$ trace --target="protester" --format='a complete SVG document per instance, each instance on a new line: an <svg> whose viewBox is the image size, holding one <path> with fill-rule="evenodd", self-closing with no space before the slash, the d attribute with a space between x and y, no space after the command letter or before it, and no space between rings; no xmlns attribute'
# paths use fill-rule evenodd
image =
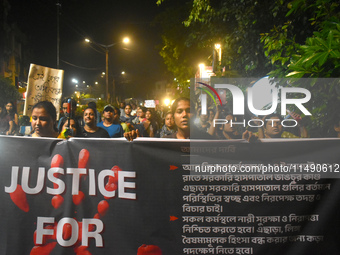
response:
<svg viewBox="0 0 340 255"><path fill-rule="evenodd" d="M137 114L137 105L134 100L131 100L129 103L131 107L131 112L130 115L135 117Z"/></svg>
<svg viewBox="0 0 340 255"><path fill-rule="evenodd" d="M67 99L67 98L62 101L62 110L64 114L64 116L60 118L58 124L58 128L59 132L61 131L68 117L70 117L77 121L78 123L76 124L80 127L83 126L83 120L82 116L77 115L76 112L77 108L77 104L75 100L73 99ZM68 111L68 108L70 108L70 113L66 112Z"/></svg>
<svg viewBox="0 0 340 255"><path fill-rule="evenodd" d="M301 136L294 135L293 133L286 131L284 131L282 124L282 119L281 115L273 113L273 114L268 115L263 118L264 137L262 138L297 138L308 137L308 135L307 131L300 121L298 123L299 127L301 131L300 132ZM298 117L300 116L295 113L291 113L295 118L300 119Z"/></svg>
<svg viewBox="0 0 340 255"><path fill-rule="evenodd" d="M258 140L258 136L252 132L248 130L244 130L244 128L239 126L234 123L243 123L241 119L236 116L235 116L231 113L225 113L226 115L225 119L226 121L227 122L222 125L222 130L219 130L218 135L219 139L224 139L228 140L235 139L244 139L250 142L254 142Z"/></svg>
<svg viewBox="0 0 340 255"><path fill-rule="evenodd" d="M48 101L43 101L36 103L32 108L31 122L32 130L32 137L57 137L58 133L56 127L56 109L52 103Z"/></svg>
<svg viewBox="0 0 340 255"><path fill-rule="evenodd" d="M7 101L6 106L5 104L6 111L6 115L9 116L10 120L13 121L13 126L11 127L10 128L8 132L9 135L16 134L19 128L19 121L18 116L15 105L11 101Z"/></svg>
<svg viewBox="0 0 340 255"><path fill-rule="evenodd" d="M208 117L210 117L206 114L200 114L200 115L197 122L195 122L196 127L200 130L204 132L208 132L210 127L210 123L208 121Z"/></svg>
<svg viewBox="0 0 340 255"><path fill-rule="evenodd" d="M173 113L174 117L175 124L177 128L177 132L165 137L166 138L189 139L189 138L196 139L212 139L213 137L209 134L207 132L203 132L196 127L193 123L195 115L191 108L192 104L189 99L184 97L180 97L174 101L171 107L171 112Z"/></svg>
<svg viewBox="0 0 340 255"><path fill-rule="evenodd" d="M213 125L213 122L215 118L215 113L214 109L210 108L208 110L208 123L211 125L209 126Z"/></svg>
<svg viewBox="0 0 340 255"><path fill-rule="evenodd" d="M235 124L232 123L240 122L238 119L231 114L230 113L225 117L226 123L222 125L222 129L220 133L219 132L219 137L222 139L241 139L242 137L242 132L239 127Z"/></svg>
<svg viewBox="0 0 340 255"><path fill-rule="evenodd" d="M108 133L111 138L119 137L123 137L124 133L124 131L120 123L119 122L120 112L118 108L114 107L111 105L107 105L104 107L103 114L103 121L97 124L97 126L105 129Z"/></svg>
<svg viewBox="0 0 340 255"><path fill-rule="evenodd" d="M68 118L65 122L64 124L59 131L59 133L58 138L67 139L72 137L76 137L80 136L81 128L79 125L77 120L73 118Z"/></svg>
<svg viewBox="0 0 340 255"><path fill-rule="evenodd" d="M190 108L192 104L191 104L189 99L184 97L180 97L173 102L171 109L172 114L173 112L175 124L177 128L177 132L166 136L164 138L188 139L212 139L213 137L207 133L202 131L198 130L192 122L193 122L195 114L193 114ZM135 132L134 130L124 134L125 138L129 141L131 141L136 138L140 136L139 132Z"/></svg>
<svg viewBox="0 0 340 255"><path fill-rule="evenodd" d="M146 107L139 107L141 108L137 109L137 117L132 120L132 124L140 124L147 120L145 117L145 116L147 109Z"/></svg>
<svg viewBox="0 0 340 255"><path fill-rule="evenodd" d="M125 110L126 103L123 101L119 103L118 103L120 112L120 116L123 116L125 114L124 110ZM118 100L116 101L118 102Z"/></svg>
<svg viewBox="0 0 340 255"><path fill-rule="evenodd" d="M13 129L13 122L10 117L10 116L6 114L6 112L2 106L0 106L0 134L2 135L6 135L10 134L12 129Z"/></svg>
<svg viewBox="0 0 340 255"><path fill-rule="evenodd" d="M95 110L96 116L97 125L101 120L101 115L97 109L97 106L95 102L92 101L88 103L88 107L90 107Z"/></svg>
<svg viewBox="0 0 340 255"><path fill-rule="evenodd" d="M145 115L146 119L143 123L144 128L143 137L155 137L156 133L158 132L159 126L155 119L155 115L153 110L149 109L147 109Z"/></svg>
<svg viewBox="0 0 340 255"><path fill-rule="evenodd" d="M97 126L97 117L96 110L90 107L87 107L84 111L83 117L84 123L84 127L82 127L81 132L81 137L92 138L111 138L106 130L102 128Z"/></svg>
<svg viewBox="0 0 340 255"><path fill-rule="evenodd" d="M161 128L158 136L161 138L163 138L165 136L170 135L176 132L177 131L174 120L173 113L171 112L167 112L165 116L165 123L162 128Z"/></svg>
<svg viewBox="0 0 340 255"><path fill-rule="evenodd" d="M160 126L163 126L164 124L164 120L165 118L164 113L165 115L164 111L164 107L159 105L158 103L155 107L155 119Z"/></svg>
<svg viewBox="0 0 340 255"><path fill-rule="evenodd" d="M122 116L120 116L120 120L123 122L127 123L131 123L132 121L132 120L136 117L131 115L132 108L130 104L126 104L125 108L124 109L124 115Z"/></svg>

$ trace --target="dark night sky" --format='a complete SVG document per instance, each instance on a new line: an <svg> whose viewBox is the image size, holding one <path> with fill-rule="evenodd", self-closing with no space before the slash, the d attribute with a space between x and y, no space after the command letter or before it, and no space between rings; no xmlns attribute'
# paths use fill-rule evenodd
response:
<svg viewBox="0 0 340 255"><path fill-rule="evenodd" d="M155 5L156 0L125 1L105 0L60 0L61 5L60 18L60 69L65 70L64 85L65 94L72 92L74 86L71 82L72 78L89 82L100 81L104 85L104 79L100 80L100 73L105 70L105 55L93 50L84 41L86 36L97 42L106 45L118 42L125 36L130 37L131 43L126 47L119 43L110 49L110 59L109 70L111 75L118 76L123 69L137 90L145 91L150 84L169 76L165 66L156 48L161 42L159 28L155 25L151 25L154 18L164 7ZM35 56L31 63L57 68L57 13L56 0L41 0L21 1L9 0L12 7L10 19L17 22L22 31L27 34L32 44L31 48ZM70 63L76 67L66 64L65 61Z"/></svg>

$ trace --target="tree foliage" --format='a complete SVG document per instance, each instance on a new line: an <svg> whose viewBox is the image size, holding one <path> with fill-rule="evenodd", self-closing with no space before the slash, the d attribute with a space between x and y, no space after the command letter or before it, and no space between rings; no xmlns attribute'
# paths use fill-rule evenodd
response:
<svg viewBox="0 0 340 255"><path fill-rule="evenodd" d="M200 54L205 53L205 57L202 58L206 65L212 65L212 55L215 43L220 43L222 46L222 59L220 67L226 67L225 72L220 75L231 77L250 77L252 76L261 77L265 75L270 71L270 67L266 65L267 61L261 41L261 33L269 32L273 25L284 18L284 14L278 10L278 6L275 1L268 3L262 1L250 0L218 0L214 1L204 0L195 0L193 1L187 1L185 5L185 11L183 12L183 5L174 7L174 13L183 13L180 15L172 15L162 18L161 22L171 26L163 26L163 36L172 41L176 45L180 44L184 47L183 50L190 54ZM169 28L175 29L181 37L181 41L175 40ZM170 53L163 51L162 56L170 59L176 56ZM159 0L158 4L165 2L171 2L171 0L165 1ZM187 63L183 62L176 66L186 65ZM195 47L195 51L191 50ZM173 25L176 21L176 26Z"/></svg>
<svg viewBox="0 0 340 255"><path fill-rule="evenodd" d="M189 28L183 25L183 20L187 17L189 9L187 5L183 4L177 7L170 7L163 13L157 17L156 22L161 23L163 32L162 39L162 45L159 46L160 54L164 60L164 62L167 66L168 70L172 72L176 79L174 86L179 87L179 91L185 94L189 94L188 90L189 84L188 80L193 77L194 77L199 64L210 53L202 46L200 41L195 39L202 32L192 27Z"/></svg>
<svg viewBox="0 0 340 255"><path fill-rule="evenodd" d="M187 58L191 57L188 53L194 45L196 52L194 53L209 49L205 59L210 65L213 45L217 42L221 43L223 53L221 66L226 67L226 72L220 75L227 77L235 76L244 77L261 77L268 74L275 78L292 78L289 85L307 88L311 92L312 98L306 107L313 113L307 124L313 136L325 136L339 119L340 85L337 79L319 79L340 77L340 10L338 2L330 0L278 0L270 1L244 0L194 0L186 2L186 11L180 16L174 16L180 32L181 40L175 40L166 28L163 35L173 44L166 44L169 48L162 56L170 61L177 57L173 50L181 43L181 52L187 52ZM180 73L190 62L180 61L173 65ZM158 0L157 3L170 2L173 0ZM162 21L169 22L169 18ZM308 80L300 78L313 78Z"/></svg>
<svg viewBox="0 0 340 255"><path fill-rule="evenodd" d="M0 106L4 106L4 105L7 101L11 101L15 102L16 100L20 99L21 96L15 87L11 84L11 80L2 76L0 76L0 92L1 90L0 97Z"/></svg>
<svg viewBox="0 0 340 255"><path fill-rule="evenodd" d="M306 88L311 92L312 98L306 106L311 110L312 116L307 124L312 136L327 136L333 128L334 124L340 120L339 110L340 104L340 84L338 79L322 79L339 77L340 73L340 15L339 4L330 0L319 0L315 1L301 0L295 0L289 3L290 10L286 13L286 18L282 24L274 28L268 33L262 34L262 42L264 43L265 53L269 60L273 70L269 74L273 77L281 77L292 78L291 85ZM297 38L300 30L304 30L306 26L313 33L306 33L303 37ZM305 26L301 27L298 21L302 16L305 21ZM310 78L308 80L300 78Z"/></svg>

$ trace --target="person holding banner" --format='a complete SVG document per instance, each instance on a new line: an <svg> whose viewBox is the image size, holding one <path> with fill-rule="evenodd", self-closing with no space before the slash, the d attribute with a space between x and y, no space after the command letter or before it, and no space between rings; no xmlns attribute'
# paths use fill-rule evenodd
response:
<svg viewBox="0 0 340 255"><path fill-rule="evenodd" d="M83 128L82 126L81 137L92 138L110 138L110 137L107 131L103 128L97 126L97 119L96 110L90 107L87 107L84 111L83 118L85 126Z"/></svg>
<svg viewBox="0 0 340 255"><path fill-rule="evenodd" d="M159 133L159 137L162 138L168 135L170 135L176 132L177 130L175 125L174 118L172 112L167 112L165 116L165 122Z"/></svg>
<svg viewBox="0 0 340 255"><path fill-rule="evenodd" d="M268 115L263 118L264 126L263 124L264 132L264 138L303 138L308 137L308 133L305 127L303 126L301 122L301 118L298 114L294 113L294 115L291 113L297 121L299 129L300 129L300 136L298 136L290 132L284 131L282 124L281 124L283 120L281 116L281 115L273 113L273 114Z"/></svg>
<svg viewBox="0 0 340 255"><path fill-rule="evenodd" d="M177 128L177 132L170 135L163 137L165 138L188 139L213 139L213 136L206 132L200 130L195 126L193 122L195 118L195 115L191 109L192 104L189 98L181 97L176 99L173 103L171 107L171 112L173 113L174 117L175 124Z"/></svg>
<svg viewBox="0 0 340 255"><path fill-rule="evenodd" d="M36 103L32 108L32 114L31 118L32 118L31 124L33 133L30 135L33 137L52 137L56 138L58 135L58 133L56 129L56 109L52 103L48 101L43 101Z"/></svg>

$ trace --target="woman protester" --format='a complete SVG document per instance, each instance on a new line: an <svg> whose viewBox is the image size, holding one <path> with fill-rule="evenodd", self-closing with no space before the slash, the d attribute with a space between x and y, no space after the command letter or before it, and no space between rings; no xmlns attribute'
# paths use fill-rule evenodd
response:
<svg viewBox="0 0 340 255"><path fill-rule="evenodd" d="M157 132L158 132L159 127L157 122L155 120L154 115L155 115L153 110L149 109L147 109L145 115L146 120L143 123L144 128L143 137L155 137Z"/></svg>
<svg viewBox="0 0 340 255"><path fill-rule="evenodd" d="M159 133L159 137L162 138L165 136L170 135L176 132L177 130L175 125L173 113L171 112L167 112L165 116L165 122Z"/></svg>
<svg viewBox="0 0 340 255"><path fill-rule="evenodd" d="M56 127L56 109L52 103L48 101L41 101L34 105L32 109L32 116L31 114L32 119L31 124L32 128L32 132L31 136L34 137L52 137L57 138L58 134Z"/></svg>
<svg viewBox="0 0 340 255"><path fill-rule="evenodd" d="M8 134L10 135L14 134L18 131L19 125L18 115L16 109L15 105L11 101L7 101L7 103L5 105L6 111L6 115L9 116L10 120L13 121L13 127L10 128Z"/></svg>
<svg viewBox="0 0 340 255"><path fill-rule="evenodd" d="M81 132L80 137L93 138L111 138L106 130L102 128L97 126L97 117L95 109L91 108L92 107L87 107L84 111L83 117L84 123L84 128L83 126Z"/></svg>
<svg viewBox="0 0 340 255"><path fill-rule="evenodd" d="M58 138L65 139L71 138L72 137L76 137L80 136L80 127L78 121L74 118L69 118L65 120L63 124L60 128Z"/></svg>
<svg viewBox="0 0 340 255"><path fill-rule="evenodd" d="M13 128L13 122L10 118L6 113L6 112L2 106L0 106L0 135L8 135L11 131Z"/></svg>

